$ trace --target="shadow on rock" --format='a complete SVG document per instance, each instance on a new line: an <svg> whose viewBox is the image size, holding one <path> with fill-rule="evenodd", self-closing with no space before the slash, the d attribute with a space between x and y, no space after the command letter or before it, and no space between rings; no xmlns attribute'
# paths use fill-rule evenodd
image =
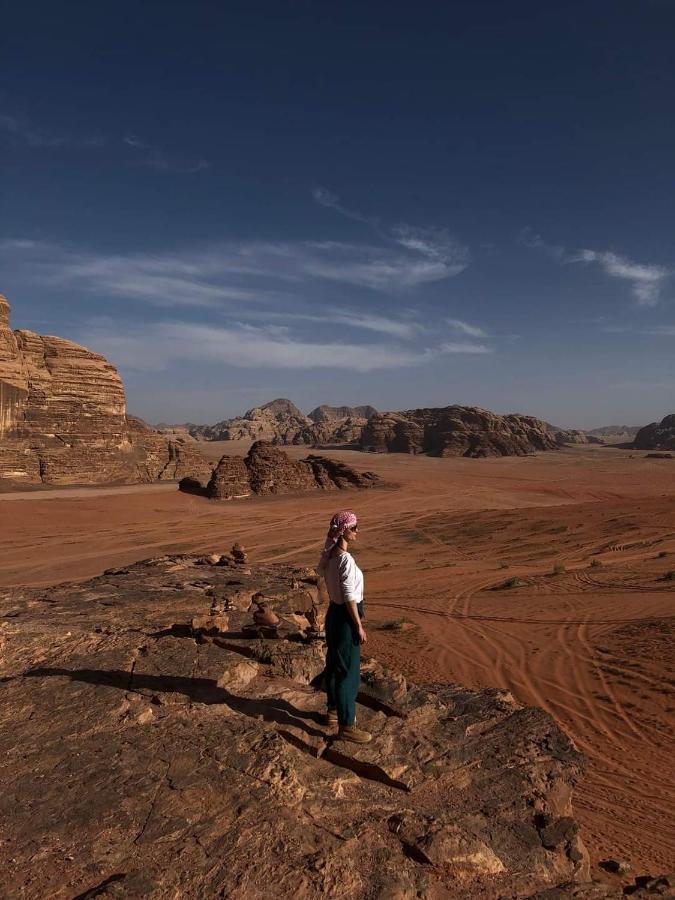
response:
<svg viewBox="0 0 675 900"><path fill-rule="evenodd" d="M246 698L240 697L220 687L211 679L138 673L121 670L70 669L45 667L29 670L24 677L67 677L73 680L138 693L149 692L149 699L161 702L160 695L164 693L179 693L188 697L191 702L206 704L225 704L233 710L249 717L288 726L292 725L305 731L310 736L325 738L324 732L311 727L304 719L321 725L322 717L318 712L300 710L284 699Z"/></svg>

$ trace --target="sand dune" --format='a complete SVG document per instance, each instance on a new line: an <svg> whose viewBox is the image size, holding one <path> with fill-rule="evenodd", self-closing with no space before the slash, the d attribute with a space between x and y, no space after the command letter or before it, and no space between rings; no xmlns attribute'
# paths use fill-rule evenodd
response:
<svg viewBox="0 0 675 900"><path fill-rule="evenodd" d="M646 460L615 449L582 447L525 459L469 460L335 453L357 468L377 471L390 485L370 492L312 497L285 497L216 504L160 486L77 490L0 496L0 585L45 584L90 577L108 567L169 551L220 549L242 540L256 561L292 559L314 562L330 514L341 504L356 508L362 523L359 557L366 571L370 651L421 681L460 681L470 686L504 686L521 700L546 707L589 757L589 770L576 795L576 809L594 862L608 855L627 857L638 871L675 870L675 764L672 749L675 697L673 634L675 626L675 581L663 579L675 566L675 465L669 460ZM381 627L404 618L415 626L403 631ZM225 448L206 444L215 458ZM494 589L513 577L516 586ZM306 448L290 448L291 454L306 455Z"/></svg>

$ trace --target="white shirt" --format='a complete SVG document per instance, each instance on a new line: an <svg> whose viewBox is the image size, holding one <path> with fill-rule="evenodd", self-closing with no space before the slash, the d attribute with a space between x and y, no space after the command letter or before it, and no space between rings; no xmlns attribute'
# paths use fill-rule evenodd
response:
<svg viewBox="0 0 675 900"><path fill-rule="evenodd" d="M364 587L364 575L349 552L343 552L337 554L329 559L324 572L324 578L331 602L342 605L346 601L358 603L363 601Z"/></svg>

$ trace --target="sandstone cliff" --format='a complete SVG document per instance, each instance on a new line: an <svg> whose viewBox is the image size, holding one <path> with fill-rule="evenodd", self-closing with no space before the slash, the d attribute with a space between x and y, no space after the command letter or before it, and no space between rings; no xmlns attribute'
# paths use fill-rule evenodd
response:
<svg viewBox="0 0 675 900"><path fill-rule="evenodd" d="M292 493L318 490L330 490L371 487L378 481L377 476L370 472L360 473L338 461L318 456L311 456L299 461L292 460L276 446L269 442L258 441L251 448L246 458L235 456L223 456L213 472L205 492L210 499L231 499L242 498L252 494L263 495ZM180 486L188 492L196 492L193 483Z"/></svg>
<svg viewBox="0 0 675 900"><path fill-rule="evenodd" d="M476 407L451 406L443 408L431 408L375 414L368 422L361 433L360 445L363 450L378 452L426 453L435 456L487 457L492 456L523 456L539 450L552 450L558 447L557 441L544 422L533 417L513 414L502 416Z"/></svg>
<svg viewBox="0 0 675 900"><path fill-rule="evenodd" d="M203 458L179 439L167 440L142 423L126 416L124 386L116 369L102 356L68 340L52 336L42 336L26 330L11 331L8 302L0 295L0 479L18 484L88 484L118 481L130 482L180 478L187 474L205 474L210 468Z"/></svg>
<svg viewBox="0 0 675 900"><path fill-rule="evenodd" d="M358 721L375 735L372 744L361 746L340 742L322 725L324 694L317 690L323 666L324 644L309 639L307 615L317 598L315 573L301 567L238 565L231 555L204 557L170 556L129 565L84 583L3 592L1 621L0 791L0 896L41 900L46 897L197 898L341 897L347 900L428 897L583 897L578 885L544 895L547 888L588 878L588 861L572 811L572 792L582 770L582 757L549 716L499 690L471 690L452 684L417 686L371 659L364 659ZM263 601L282 621L271 630L253 624L252 606Z"/></svg>
<svg viewBox="0 0 675 900"><path fill-rule="evenodd" d="M655 422L640 429L636 435L634 441L634 447L637 449L656 450L675 450L675 414L666 415L660 422Z"/></svg>

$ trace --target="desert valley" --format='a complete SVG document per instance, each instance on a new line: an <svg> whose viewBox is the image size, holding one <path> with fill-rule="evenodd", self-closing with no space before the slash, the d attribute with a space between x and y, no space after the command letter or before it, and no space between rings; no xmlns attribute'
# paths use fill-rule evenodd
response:
<svg viewBox="0 0 675 900"><path fill-rule="evenodd" d="M306 417L288 400L277 400L217 426L150 426L126 415L124 385L106 358L66 341L10 329L7 301L0 303L0 522L0 638L3 692L2 894L10 897L266 896L264 884L276 874L285 892L313 898L339 889L348 897L568 897L669 896L675 864L675 765L673 761L675 578L675 417L645 428L597 434L555 428L529 416L502 416L466 406L379 413L372 407L319 408ZM358 560L366 576L367 657L358 707L376 737L368 749L349 749L320 726L323 642L312 638L312 616L326 612L314 569L331 513L346 505L359 516ZM264 600L280 626L261 626L252 611ZM354 839L362 849L357 865L346 849ZM353 819L349 800L367 810Z"/></svg>

